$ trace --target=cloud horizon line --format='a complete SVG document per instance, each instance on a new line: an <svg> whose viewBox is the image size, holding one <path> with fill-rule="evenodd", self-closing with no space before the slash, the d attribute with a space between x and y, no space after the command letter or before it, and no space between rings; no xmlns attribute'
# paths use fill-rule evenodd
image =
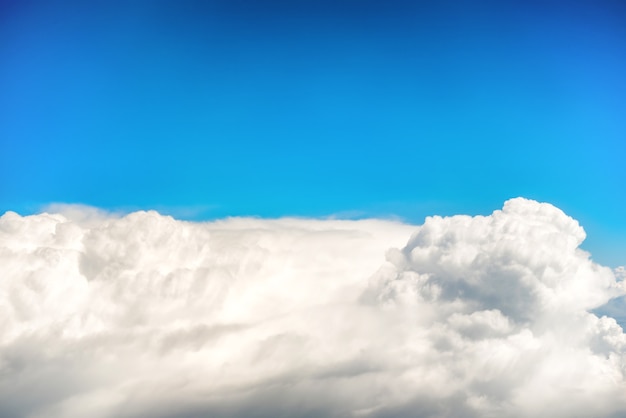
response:
<svg viewBox="0 0 626 418"><path fill-rule="evenodd" d="M60 212L24 216L8 211L0 219L0 415L34 417L223 417L354 416L377 417L531 417L549 409L554 417L617 417L626 412L626 334L618 321L626 288L624 268L611 269L596 263L580 246L586 234L578 222L553 205L516 197L488 215L429 216L420 226L379 219L357 220L235 217L203 222L181 221L151 210L113 216L95 208L73 205L56 207Z"/></svg>

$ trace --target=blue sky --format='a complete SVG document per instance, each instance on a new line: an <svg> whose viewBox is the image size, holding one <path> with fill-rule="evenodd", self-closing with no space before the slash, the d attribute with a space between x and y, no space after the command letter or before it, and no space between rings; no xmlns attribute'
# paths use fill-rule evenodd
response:
<svg viewBox="0 0 626 418"><path fill-rule="evenodd" d="M614 266L626 263L626 122L626 2L454 1L430 2L380 1L211 1L41 2L9 0L0 5L0 209L30 214L53 202L78 203L119 210L155 208L184 218L207 219L233 215L280 216L397 216L417 224L428 214L488 214L510 197L522 196L554 204L581 222L588 234L587 247L598 261Z"/></svg>

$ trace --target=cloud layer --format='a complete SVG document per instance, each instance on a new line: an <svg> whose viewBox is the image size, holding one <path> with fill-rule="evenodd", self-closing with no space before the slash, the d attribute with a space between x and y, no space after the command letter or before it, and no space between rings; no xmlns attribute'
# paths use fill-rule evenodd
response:
<svg viewBox="0 0 626 418"><path fill-rule="evenodd" d="M210 223L181 222L154 212L138 212L120 217L81 207L57 207L61 213L23 217L8 211L0 220L0 416L39 417L347 417L535 417L614 417L626 415L626 336L614 318L589 313L625 292L622 269L615 272L594 263L579 246L586 236L578 223L551 205L518 198L488 216L430 217L421 227L380 220L349 221L288 219L272 220L234 218Z"/></svg>

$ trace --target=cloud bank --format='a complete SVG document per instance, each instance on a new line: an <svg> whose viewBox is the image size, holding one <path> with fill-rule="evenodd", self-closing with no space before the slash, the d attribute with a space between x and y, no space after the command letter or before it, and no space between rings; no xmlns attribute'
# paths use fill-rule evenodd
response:
<svg viewBox="0 0 626 418"><path fill-rule="evenodd" d="M617 417L626 415L626 336L615 319L590 312L626 292L623 270L614 271L594 263L579 246L586 236L577 222L553 206L520 198L511 200L489 216L429 217L421 227L380 220L229 219L206 223L183 222L151 211L116 217L85 207L57 207L61 213L22 217L9 211L0 218L0 416L23 417L348 417Z"/></svg>

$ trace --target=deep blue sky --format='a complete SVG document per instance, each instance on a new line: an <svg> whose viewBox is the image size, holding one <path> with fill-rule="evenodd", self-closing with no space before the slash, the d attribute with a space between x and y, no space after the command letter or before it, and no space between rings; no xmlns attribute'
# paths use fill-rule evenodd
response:
<svg viewBox="0 0 626 418"><path fill-rule="evenodd" d="M82 203L112 209L154 208L186 218L205 219L231 215L370 216L397 215L414 223L431 214L490 213L510 197L523 196L555 204L580 221L588 232L587 246L598 261L614 265L626 263L626 1L453 1L423 2L347 0L57 2L53 1L3 0L0 12L0 209L31 213L52 202Z"/></svg>

